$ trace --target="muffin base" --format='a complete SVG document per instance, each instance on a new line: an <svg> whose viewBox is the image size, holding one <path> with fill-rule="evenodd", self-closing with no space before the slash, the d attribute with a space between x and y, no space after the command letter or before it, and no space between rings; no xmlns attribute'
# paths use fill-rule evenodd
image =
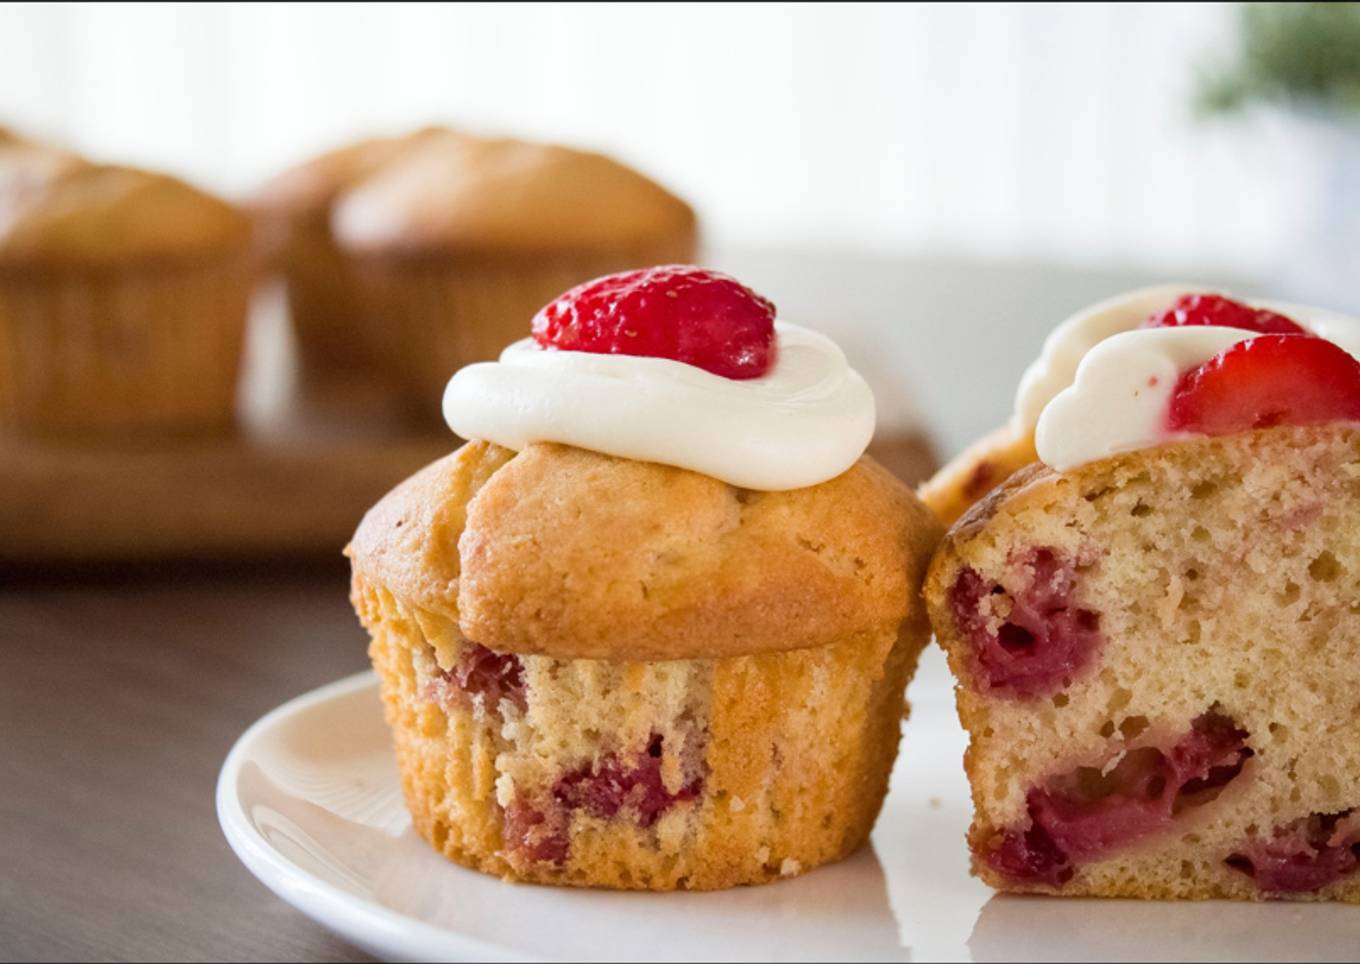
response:
<svg viewBox="0 0 1360 964"><path fill-rule="evenodd" d="M501 668L512 664L520 687L460 687L460 676L481 648L461 638L454 624L356 575L354 604L374 637L370 652L380 675L387 719L393 730L406 799L418 832L437 850L457 863L513 881L637 890L709 890L786 878L849 855L865 842L883 802L898 743L903 691L929 634L923 623L813 649L720 659L631 662L490 654Z"/></svg>
<svg viewBox="0 0 1360 964"><path fill-rule="evenodd" d="M0 274L0 428L31 434L194 432L226 429L232 424L251 280L250 260L243 255L224 259L120 268L10 270Z"/></svg>
<svg viewBox="0 0 1360 964"><path fill-rule="evenodd" d="M362 305L362 295L351 262L336 245L330 233L328 218L320 215L292 225L282 263L289 315L297 343L301 374L308 383L323 384L332 381L347 382L357 373L371 379L388 369L382 360L384 340L380 325L371 322Z"/></svg>

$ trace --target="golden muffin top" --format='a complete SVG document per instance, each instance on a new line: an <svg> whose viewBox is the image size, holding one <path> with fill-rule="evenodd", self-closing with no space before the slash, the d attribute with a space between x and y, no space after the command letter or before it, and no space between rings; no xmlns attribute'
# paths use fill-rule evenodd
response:
<svg viewBox="0 0 1360 964"><path fill-rule="evenodd" d="M404 135L368 138L326 152L289 168L268 181L257 191L249 205L259 216L293 218L320 215L329 218L329 207L339 193L360 182L420 143L442 139L464 139L467 135L441 127L426 127Z"/></svg>
<svg viewBox="0 0 1360 964"><path fill-rule="evenodd" d="M0 147L0 263L47 266L116 264L136 260L183 259L247 244L250 224L245 215L230 204L170 176L122 166L91 163L69 153L43 147L20 146L12 148Z"/></svg>
<svg viewBox="0 0 1360 964"><path fill-rule="evenodd" d="M11 134L9 140L0 139L0 222L7 223L25 206L35 201L54 184L67 175L87 163L76 155L65 151L36 145Z"/></svg>
<svg viewBox="0 0 1360 964"><path fill-rule="evenodd" d="M905 619L921 612L919 585L941 530L931 515L898 480L866 456L831 482L781 493L744 490L687 470L608 456L557 444L533 444L518 453L483 442L472 442L402 483L366 514L349 549L356 581L377 582L406 603L455 621L464 637L497 650L557 657L638 660L715 658L807 648L895 631Z"/></svg>
<svg viewBox="0 0 1360 964"><path fill-rule="evenodd" d="M342 195L333 210L332 227L340 244L353 250L407 255L434 252L511 254L579 250L601 250L665 240L693 231L695 218L688 205L645 176L601 154L510 139L461 138L421 142Z"/></svg>
<svg viewBox="0 0 1360 964"><path fill-rule="evenodd" d="M658 184L625 165L600 154L506 138L480 137L432 126L404 136L367 139L322 155L280 174L262 188L252 203L267 238L286 231L286 223L328 217L336 242L352 251L399 256L430 254L507 255L601 250L666 241L695 232L693 209Z"/></svg>

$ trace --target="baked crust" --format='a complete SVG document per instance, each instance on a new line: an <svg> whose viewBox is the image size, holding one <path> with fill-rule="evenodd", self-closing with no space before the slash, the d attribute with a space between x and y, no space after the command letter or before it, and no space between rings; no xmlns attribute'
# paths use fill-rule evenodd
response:
<svg viewBox="0 0 1360 964"><path fill-rule="evenodd" d="M7 200L0 210L0 265L26 269L173 262L246 251L251 229L245 214L226 202L173 177L129 167L91 163L65 153L44 148L21 148L0 152L0 197Z"/></svg>
<svg viewBox="0 0 1360 964"><path fill-rule="evenodd" d="M419 143L440 139L452 140L465 139L469 136L443 127L427 127L399 136L366 138L326 152L294 165L265 182L248 202L248 208L255 222L256 244L260 254L274 269L320 275L306 290L311 299L322 301L316 312L330 332L338 323L335 318L354 312L356 296L342 280L345 272L330 229L330 210L337 196L403 155Z"/></svg>
<svg viewBox="0 0 1360 964"><path fill-rule="evenodd" d="M657 660L711 658L811 648L859 634L893 633L921 607L916 590L940 532L938 524L902 484L868 457L826 484L788 492L751 492L682 469L622 459L555 444L533 444L518 455L484 442L472 442L403 483L367 513L350 548L356 571L435 613L456 619L464 636L496 650L571 659Z"/></svg>
<svg viewBox="0 0 1360 964"><path fill-rule="evenodd" d="M952 525L968 508L1019 470L1037 461L1033 432L1019 430L1007 423L975 442L940 469L918 489L918 495L946 527Z"/></svg>
<svg viewBox="0 0 1360 964"><path fill-rule="evenodd" d="M539 258L546 254L628 251L664 244L692 243L696 229L695 213L687 204L644 175L602 154L505 138L480 137L440 127L427 127L402 136L369 138L327 152L292 167L262 185L251 203L268 250L279 251L300 226L318 223L347 250L371 256L400 257L443 256Z"/></svg>
<svg viewBox="0 0 1360 964"><path fill-rule="evenodd" d="M514 138L432 138L415 144L337 197L331 221L339 245L357 254L392 257L449 256L541 256L547 254L625 250L694 237L696 216L687 204L644 175L604 155Z"/></svg>
<svg viewBox="0 0 1360 964"><path fill-rule="evenodd" d="M365 138L333 149L305 160L276 175L261 185L249 203L251 210L262 215L307 216L326 211L336 196L344 190L370 176L420 143L436 139L469 139L468 135L444 127L430 126L403 135Z"/></svg>

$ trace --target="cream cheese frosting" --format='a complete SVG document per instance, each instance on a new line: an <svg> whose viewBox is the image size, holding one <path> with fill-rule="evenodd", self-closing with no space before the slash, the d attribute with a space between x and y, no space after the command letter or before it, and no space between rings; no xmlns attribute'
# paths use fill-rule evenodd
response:
<svg viewBox="0 0 1360 964"><path fill-rule="evenodd" d="M875 426L874 396L831 339L796 325L776 321L776 359L765 376L737 381L670 359L544 349L528 338L508 346L497 361L463 367L449 382L442 401L445 420L456 434L518 449L534 442L559 442L615 456L691 469L743 488L776 492L818 484L847 471L867 448Z"/></svg>
<svg viewBox="0 0 1360 964"><path fill-rule="evenodd" d="M1181 373L1199 365L1242 340L1255 336L1255 332L1217 326L1187 326L1120 332L1099 343L1085 355L1078 366L1073 384L1058 393L1041 412L1035 431L1035 445L1041 461L1060 472L1092 461L1176 439L1165 427L1166 415Z"/></svg>
<svg viewBox="0 0 1360 964"><path fill-rule="evenodd" d="M1038 359L1029 366L1023 375L1016 395L1014 420L1019 428L1033 429L1045 407L1061 390L1072 384L1079 364L1085 355L1100 342L1112 335L1134 329L1155 312L1166 307L1183 295L1198 289L1188 285L1169 284L1141 289L1115 296L1075 313L1057 326L1046 339Z"/></svg>
<svg viewBox="0 0 1360 964"><path fill-rule="evenodd" d="M1112 455L1165 443L1186 436L1170 432L1164 422L1179 375L1203 364L1236 343L1257 336L1258 332L1226 327L1204 326L1140 329L1141 323L1182 295L1193 292L1223 294L1210 288L1176 284L1143 289L1104 301L1067 319L1049 336L1039 359L1026 371L1017 394L1013 423L1020 430L1034 429L1038 458L1059 472ZM1360 320L1310 307L1276 302L1235 300L1277 312L1360 358Z"/></svg>

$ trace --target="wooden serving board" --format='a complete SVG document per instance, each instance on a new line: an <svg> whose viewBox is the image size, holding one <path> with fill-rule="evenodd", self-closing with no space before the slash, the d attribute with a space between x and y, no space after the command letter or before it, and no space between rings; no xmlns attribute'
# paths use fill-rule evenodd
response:
<svg viewBox="0 0 1360 964"><path fill-rule="evenodd" d="M431 426L411 426L379 386L350 383L321 390L301 384L296 376L295 353L279 299L267 296L254 314L243 369L237 431L232 435L152 439L58 439L0 438L0 562L106 561L181 558L241 559L339 553L365 510L396 482L455 448L458 439Z"/></svg>
<svg viewBox="0 0 1360 964"><path fill-rule="evenodd" d="M413 425L378 386L346 382L323 389L301 385L296 376L295 353L277 297L266 299L253 319L242 383L239 430L231 436L155 440L60 440L0 438L0 562L96 562L174 559L243 559L340 553L364 512L397 482L460 445L458 439L436 425ZM917 430L878 441L870 450L907 481L916 483L934 469L929 441Z"/></svg>

